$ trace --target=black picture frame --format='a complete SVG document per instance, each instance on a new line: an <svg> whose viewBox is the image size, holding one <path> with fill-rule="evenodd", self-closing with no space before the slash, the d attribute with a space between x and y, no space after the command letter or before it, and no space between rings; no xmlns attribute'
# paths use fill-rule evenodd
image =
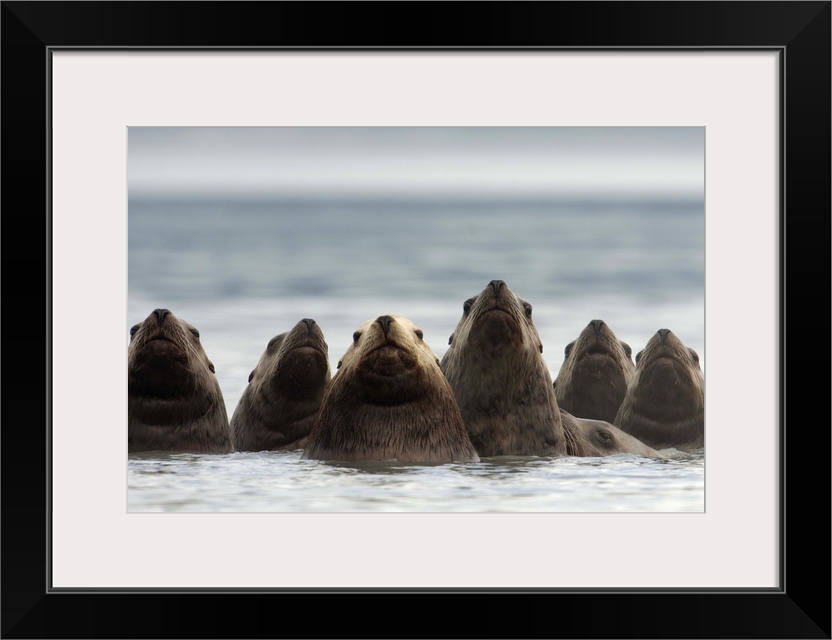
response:
<svg viewBox="0 0 832 640"><path fill-rule="evenodd" d="M830 192L830 2L554 2L434 3L170 2L2 2L2 264L4 316L0 507L2 511L2 638L197 637L429 637L460 635L465 637L830 638L830 440L829 417ZM780 331L781 519L780 587L776 589L586 590L432 589L255 590L123 591L96 590L56 593L49 588L50 467L49 440L51 381L51 317L49 311L50 202L49 95L50 51L66 47L91 49L160 48L384 48L485 50L495 48L775 50L780 54L782 86L781 103ZM612 541L599 554L625 552Z"/></svg>

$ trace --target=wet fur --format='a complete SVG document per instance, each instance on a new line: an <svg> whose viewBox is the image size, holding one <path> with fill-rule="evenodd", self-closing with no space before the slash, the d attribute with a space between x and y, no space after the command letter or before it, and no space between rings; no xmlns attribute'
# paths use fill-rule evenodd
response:
<svg viewBox="0 0 832 640"><path fill-rule="evenodd" d="M300 320L291 331L279 335L271 340L250 376L248 385L241 396L230 422L234 447L237 451L294 450L304 447L318 414L325 389L331 378L327 345L320 327L312 320Z"/></svg>
<svg viewBox="0 0 832 640"><path fill-rule="evenodd" d="M614 421L618 427L656 449L675 448L685 451L704 447L704 379L696 352L685 346L671 331L659 330L649 341L637 359L635 374L628 388L627 393ZM666 332L666 337L662 340L662 332Z"/></svg>
<svg viewBox="0 0 832 640"><path fill-rule="evenodd" d="M555 381L556 397L560 408L580 417L613 422L623 400L635 369L631 356L626 351L630 348L618 339L606 323L594 319L583 330L576 340L567 345L565 358Z"/></svg>
<svg viewBox="0 0 832 640"><path fill-rule="evenodd" d="M159 450L186 452L225 453L232 451L229 422L221 390L210 362L193 326L179 319L171 313L164 314L161 324L155 310L145 320L134 327L128 349L128 452Z"/></svg>
<svg viewBox="0 0 832 640"><path fill-rule="evenodd" d="M303 458L340 461L393 460L412 462L477 462L479 458L467 434L450 386L439 368L436 355L417 333L418 329L409 319L399 316L383 316L376 320L368 320L355 334L359 337L347 350L325 394L319 415L303 454ZM382 330L381 318L390 318L388 334Z"/></svg>

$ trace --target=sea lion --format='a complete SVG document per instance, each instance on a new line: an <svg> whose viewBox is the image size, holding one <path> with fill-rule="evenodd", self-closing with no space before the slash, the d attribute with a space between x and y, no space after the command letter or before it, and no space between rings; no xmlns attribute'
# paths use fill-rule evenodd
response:
<svg viewBox="0 0 832 640"><path fill-rule="evenodd" d="M480 456L535 455L603 456L618 453L635 453L647 456L658 455L652 449L605 421L580 419L559 408L552 380L542 355L543 346L532 319L532 306L511 291L503 280L492 280L479 295L464 301L463 315L449 341L449 348L441 362L441 368L450 382L472 441Z"/></svg>
<svg viewBox="0 0 832 640"><path fill-rule="evenodd" d="M178 318L167 309L156 309L143 321L133 326L130 331L131 338L128 350L128 452L159 450L186 452L224 453L232 451L230 427L222 393L215 374L215 370L200 341L199 331L192 325Z"/></svg>
<svg viewBox="0 0 832 640"><path fill-rule="evenodd" d="M319 325L312 319L302 319L289 331L271 339L249 378L249 382L236 407L230 423L234 448L239 451L291 450L304 448L318 412L325 388L331 377L328 356L328 348Z"/></svg>
<svg viewBox="0 0 832 640"><path fill-rule="evenodd" d="M382 315L363 324L353 335L353 342L344 355L325 393L319 414L301 458L338 461L396 460L410 462L478 462L479 458L468 436L450 386L440 370L438 358L423 339L423 332L409 319L395 315Z"/></svg>
<svg viewBox="0 0 832 640"><path fill-rule="evenodd" d="M623 453L634 453L645 457L662 458L660 453L607 421L579 418L562 409L560 411L569 454L575 456L605 456Z"/></svg>
<svg viewBox="0 0 832 640"><path fill-rule="evenodd" d="M564 455L568 453L562 422L551 378L542 354L543 346L532 319L532 306L512 292L503 280L492 280L481 292L463 303L463 314L449 341L449 347L441 362L441 368L451 385L471 440L480 456L486 457L506 455Z"/></svg>
<svg viewBox="0 0 832 640"><path fill-rule="evenodd" d="M683 344L679 338L668 329L661 329L651 337L643 350L637 354L635 372L621 406L613 422L621 429L655 449L674 448L682 450L698 449L704 447L704 379L697 352Z"/></svg>
<svg viewBox="0 0 832 640"><path fill-rule="evenodd" d="M575 416L613 423L635 369L630 346L618 339L604 320L594 319L586 326L575 341L569 342L564 351L565 357L554 384L559 407Z"/></svg>

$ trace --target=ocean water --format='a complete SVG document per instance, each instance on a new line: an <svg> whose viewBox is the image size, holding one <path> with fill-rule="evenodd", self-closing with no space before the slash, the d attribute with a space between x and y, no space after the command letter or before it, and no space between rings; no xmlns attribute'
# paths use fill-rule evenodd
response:
<svg viewBox="0 0 832 640"><path fill-rule="evenodd" d="M179 198L165 200L130 198L128 216L129 291L125 334L155 308L165 307L196 326L216 371L230 418L267 341L307 316L315 319L325 334L332 372L362 322L386 313L405 315L422 328L426 341L441 358L462 312L462 303L497 277L530 303L553 380L563 362L563 349L592 319L601 318L637 353L659 328L669 328L698 353L704 371L706 362L704 326L704 213L702 201L486 200L375 199L340 201L322 199L260 200L237 198L204 200ZM627 455L599 458L497 457L474 464L410 465L389 462L348 464L301 460L299 452L129 455L127 470L128 510L140 512L455 512L702 512L704 508L704 451L689 453L669 451L662 461Z"/></svg>

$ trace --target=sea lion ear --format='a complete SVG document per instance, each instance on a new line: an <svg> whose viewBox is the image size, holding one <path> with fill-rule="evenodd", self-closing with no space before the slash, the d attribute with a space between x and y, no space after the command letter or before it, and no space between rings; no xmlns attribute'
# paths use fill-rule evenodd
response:
<svg viewBox="0 0 832 640"><path fill-rule="evenodd" d="M255 370L252 370L249 375L248 380L249 384L251 382L254 376L255 372Z"/></svg>

